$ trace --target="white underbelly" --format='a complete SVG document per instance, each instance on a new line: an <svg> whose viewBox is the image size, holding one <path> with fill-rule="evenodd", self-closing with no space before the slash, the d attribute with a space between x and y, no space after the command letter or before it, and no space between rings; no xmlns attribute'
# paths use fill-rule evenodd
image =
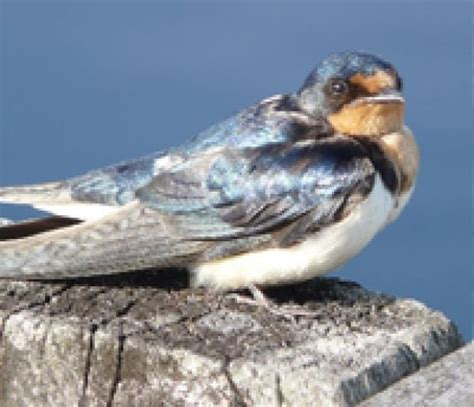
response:
<svg viewBox="0 0 474 407"><path fill-rule="evenodd" d="M394 207L394 199L384 186L377 174L372 192L347 216L339 222L327 227L308 237L305 241L287 248L273 248L250 252L218 260L198 264L191 270L193 274L193 286L209 286L220 290L233 289L253 285L272 285L309 279L323 274L335 269L362 250L386 224Z"/></svg>

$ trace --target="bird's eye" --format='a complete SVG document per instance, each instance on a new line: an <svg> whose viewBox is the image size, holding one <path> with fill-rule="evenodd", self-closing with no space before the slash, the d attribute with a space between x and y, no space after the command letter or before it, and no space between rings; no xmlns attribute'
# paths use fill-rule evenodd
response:
<svg viewBox="0 0 474 407"><path fill-rule="evenodd" d="M337 80L333 80L330 85L330 90L333 95L337 96L341 96L347 93L348 91L348 86L346 82L342 80L338 79Z"/></svg>

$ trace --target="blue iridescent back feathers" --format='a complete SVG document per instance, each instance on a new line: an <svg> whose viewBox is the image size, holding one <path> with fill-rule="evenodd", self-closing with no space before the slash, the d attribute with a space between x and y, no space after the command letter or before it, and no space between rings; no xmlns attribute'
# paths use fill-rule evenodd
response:
<svg viewBox="0 0 474 407"><path fill-rule="evenodd" d="M375 169L370 162L370 150L355 142L346 140L342 142L336 138L328 139L332 131L324 118L328 108L320 98L325 98L321 90L327 81L335 77L347 78L358 71L369 75L380 69L389 71L395 68L373 55L350 52L333 55L324 60L308 77L299 92L267 99L208 129L181 147L90 173L69 182L73 197L80 201L122 205L137 198L154 208L176 214L199 215L206 222L227 222L226 231L220 236L245 233L234 228L245 223L247 227L252 224L258 230L265 230L303 215L321 202L328 202L363 184L367 193ZM312 97L312 111L305 110L299 99ZM171 157L174 165L161 167L160 162ZM308 140L308 133L312 144L299 146L298 142ZM244 232L251 233L252 227Z"/></svg>

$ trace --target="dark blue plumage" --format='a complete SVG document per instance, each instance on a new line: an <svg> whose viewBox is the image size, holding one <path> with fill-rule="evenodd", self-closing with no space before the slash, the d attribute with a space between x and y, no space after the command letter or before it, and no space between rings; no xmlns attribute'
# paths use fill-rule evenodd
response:
<svg viewBox="0 0 474 407"><path fill-rule="evenodd" d="M345 196L358 188L364 195L370 191L375 171L369 146L351 139L334 137L334 131L325 118L329 109L335 109L324 92L325 84L334 78L348 78L356 73L370 75L379 70L394 70L391 65L374 56L361 53L339 53L326 58L308 77L299 92L267 99L211 127L180 147L90 173L70 181L69 185L73 199L80 201L103 203L111 205L122 205L138 198L144 204L161 211L181 217L183 234L191 238L219 239L252 234L283 226L312 211L316 214L310 221L315 224L333 220L344 203ZM389 169L383 181L390 180L392 190L396 187L393 172ZM156 170L155 166L168 158L172 164ZM377 170L390 167L390 163L378 160ZM312 108L306 107L309 100Z"/></svg>
<svg viewBox="0 0 474 407"><path fill-rule="evenodd" d="M299 92L311 87L317 83L323 84L328 80L335 77L347 79L355 74L372 75L379 71L396 72L395 68L389 63L374 55L360 52L340 52L329 56L322 61L308 76Z"/></svg>
<svg viewBox="0 0 474 407"><path fill-rule="evenodd" d="M165 152L160 152L141 158L111 166L107 168L91 172L82 176L70 180L69 184L73 198L79 201L94 202L115 205L122 205L134 199L135 191L152 180L154 173L154 165L156 161L168 155L175 156L185 159L219 146L226 146L236 148L248 148L277 143L287 142L294 133L293 122L283 115L275 116L258 104L209 128L187 143L181 146Z"/></svg>
<svg viewBox="0 0 474 407"><path fill-rule="evenodd" d="M271 144L285 143L292 140L300 134L304 134L305 129L298 125L298 121L282 113L273 111L274 103L269 104L265 103L253 106L232 117L204 131L184 145L165 152L158 152L152 155L92 172L80 177L70 180L70 186L74 199L114 205L121 205L134 199L134 192L152 180L154 173L154 165L156 161L167 156L173 156L184 161L209 150L217 148L226 147L234 149L254 148Z"/></svg>
<svg viewBox="0 0 474 407"><path fill-rule="evenodd" d="M343 205L346 196L357 191L366 195L373 185L374 169L368 157L365 148L354 141L334 137L320 140L311 144L296 145L285 143L235 150L224 148L213 158L199 156L188 160L168 171L157 174L151 183L138 190L136 195L143 204L180 218L180 232L189 239L227 239L271 231L275 228L281 228L310 212L315 213L310 222L315 226L333 220Z"/></svg>
<svg viewBox="0 0 474 407"><path fill-rule="evenodd" d="M164 153L158 153L138 159L117 164L104 169L93 171L82 176L72 179L67 182L71 192L71 197L77 201L90 202L112 205L122 205L135 199L135 191L139 188L145 185L152 179L155 160L164 155Z"/></svg>
<svg viewBox="0 0 474 407"><path fill-rule="evenodd" d="M0 250L0 276L16 276L19 269L24 276L68 277L148 267L187 267L193 272L193 284L226 289L243 287L253 284L276 284L307 279L334 269L359 252L385 225L396 217L409 198L418 166L416 145L411 134L403 128L403 99L400 94L401 81L393 66L373 55L351 52L331 55L310 73L302 88L296 92L268 98L213 126L179 147L91 172L69 180L33 186L0 188L0 202L26 203L61 216L53 218L54 222L31 222L26 225L32 234L40 234L21 247L5 245ZM57 234L46 230L65 227ZM85 222L76 227L74 218ZM25 237L24 227L17 236Z"/></svg>

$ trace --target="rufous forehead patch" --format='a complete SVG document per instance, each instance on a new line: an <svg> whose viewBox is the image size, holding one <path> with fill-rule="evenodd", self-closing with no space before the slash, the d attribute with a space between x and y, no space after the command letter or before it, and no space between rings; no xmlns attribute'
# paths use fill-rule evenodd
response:
<svg viewBox="0 0 474 407"><path fill-rule="evenodd" d="M376 94L387 88L394 88L396 84L394 76L383 70L379 70L374 74L365 76L360 73L354 75L348 80L353 84L357 85L361 87L371 94Z"/></svg>

